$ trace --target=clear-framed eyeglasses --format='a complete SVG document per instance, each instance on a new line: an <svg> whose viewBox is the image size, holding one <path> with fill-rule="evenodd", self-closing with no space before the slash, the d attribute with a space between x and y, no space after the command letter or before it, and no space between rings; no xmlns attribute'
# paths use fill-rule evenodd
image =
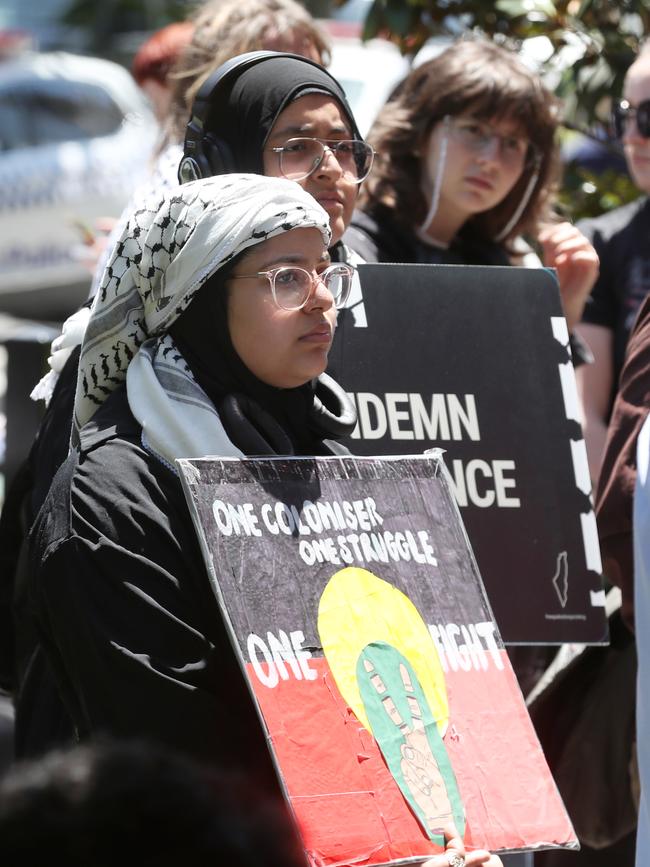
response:
<svg viewBox="0 0 650 867"><path fill-rule="evenodd" d="M471 117L457 117L448 116L449 129L454 139L469 151L478 154L482 154L496 142L497 146L497 152L501 160L517 167L522 168L539 162L539 151L525 136L505 135L498 132L487 123Z"/></svg>
<svg viewBox="0 0 650 867"><path fill-rule="evenodd" d="M283 145L270 148L272 152L278 154L280 171L283 177L298 181L306 178L319 168L328 152L336 159L344 175L355 183L360 183L369 175L374 159L374 149L363 140L326 140L310 137L297 137L288 140Z"/></svg>
<svg viewBox="0 0 650 867"><path fill-rule="evenodd" d="M312 273L300 267L292 266L282 266L248 275L235 275L229 279L254 279L264 277L268 279L274 301L277 307L284 310L295 311L302 309L313 295L320 283L324 284L332 296L336 307L344 306L349 296L355 269L348 264L339 263L331 265L319 273Z"/></svg>

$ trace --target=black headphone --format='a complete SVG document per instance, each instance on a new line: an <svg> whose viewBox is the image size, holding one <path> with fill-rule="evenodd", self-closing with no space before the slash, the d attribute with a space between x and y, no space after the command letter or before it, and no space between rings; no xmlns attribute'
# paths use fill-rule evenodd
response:
<svg viewBox="0 0 650 867"><path fill-rule="evenodd" d="M225 62L207 78L200 88L193 103L191 117L186 128L184 143L184 153L178 169L178 179L181 184L198 179L237 171L236 162L230 148L226 142L213 132L206 132L206 124L218 91L226 86L243 71L268 59L280 57L297 59L316 67L331 77L333 82L340 88L339 84L334 77L317 62L297 54L265 50L258 50L245 53L234 57Z"/></svg>

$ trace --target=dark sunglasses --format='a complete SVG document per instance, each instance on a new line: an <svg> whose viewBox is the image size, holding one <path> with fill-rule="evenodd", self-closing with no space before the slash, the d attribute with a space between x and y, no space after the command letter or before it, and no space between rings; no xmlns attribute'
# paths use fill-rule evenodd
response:
<svg viewBox="0 0 650 867"><path fill-rule="evenodd" d="M622 138L625 132L627 125L631 119L635 119L639 135L645 138L650 138L650 100L644 100L635 107L631 106L628 101L623 99L618 102L614 107L612 114L613 125L615 134L617 138Z"/></svg>

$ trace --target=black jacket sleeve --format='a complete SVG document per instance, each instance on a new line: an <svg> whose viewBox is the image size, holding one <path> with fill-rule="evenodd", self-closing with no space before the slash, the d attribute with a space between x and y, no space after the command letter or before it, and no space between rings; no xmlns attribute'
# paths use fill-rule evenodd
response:
<svg viewBox="0 0 650 867"><path fill-rule="evenodd" d="M32 602L40 636L80 738L101 732L120 737L148 737L223 767L246 768L269 781L274 778L264 736L210 584L179 480L167 469L143 457L138 445L121 442L89 453L78 465L73 455L59 472L32 534Z"/></svg>

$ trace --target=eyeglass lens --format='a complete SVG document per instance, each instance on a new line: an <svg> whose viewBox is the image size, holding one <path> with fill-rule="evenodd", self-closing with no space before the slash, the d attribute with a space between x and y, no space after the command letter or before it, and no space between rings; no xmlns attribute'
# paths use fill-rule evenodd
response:
<svg viewBox="0 0 650 867"><path fill-rule="evenodd" d="M337 306L344 303L348 296L351 284L351 270L344 265L332 265L316 278L306 270L296 267L284 267L270 273L275 300L279 307L289 310L299 309L307 303L317 279L323 282L331 294Z"/></svg>
<svg viewBox="0 0 650 867"><path fill-rule="evenodd" d="M343 172L359 182L363 180L369 172L372 164L373 152L369 145L360 140L324 141L313 138L295 138L288 141L278 150L280 154L280 170L284 177L298 181L310 175L323 161L327 149L333 153Z"/></svg>
<svg viewBox="0 0 650 867"><path fill-rule="evenodd" d="M622 100L614 107L613 114L613 123L615 134L617 138L622 138L628 128L629 123L635 119L637 128L639 135L645 138L650 138L650 100L644 100L636 107L631 106L627 100Z"/></svg>
<svg viewBox="0 0 650 867"><path fill-rule="evenodd" d="M460 119L453 119L452 128L455 136L467 149L477 153L482 153L496 141L498 146L498 152L502 159L523 165L534 160L537 152L535 148L525 137L513 135L502 135L486 124L470 119Z"/></svg>

